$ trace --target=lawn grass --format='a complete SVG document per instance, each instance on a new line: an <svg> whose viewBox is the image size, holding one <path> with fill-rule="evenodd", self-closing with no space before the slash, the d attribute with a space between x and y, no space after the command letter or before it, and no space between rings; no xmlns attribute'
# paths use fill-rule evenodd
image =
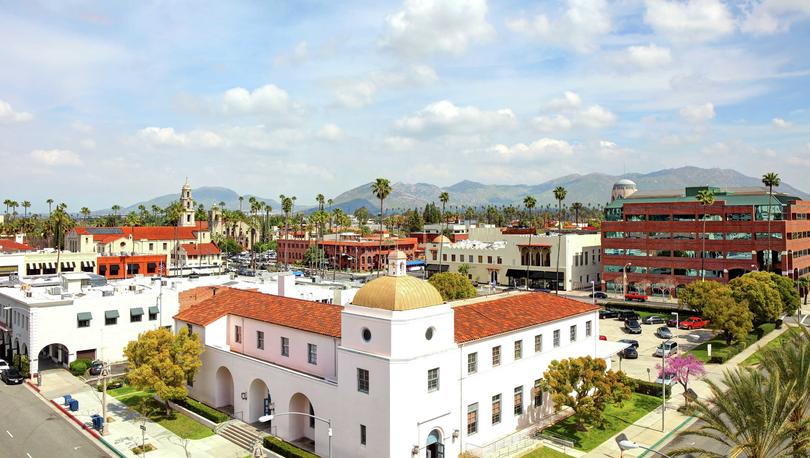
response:
<svg viewBox="0 0 810 458"><path fill-rule="evenodd" d="M744 366L758 365L761 354L767 349L772 349L783 345L784 341L800 333L800 329L795 327L789 329L774 339L769 342L747 358L740 364Z"/></svg>
<svg viewBox="0 0 810 458"><path fill-rule="evenodd" d="M608 439L656 408L662 403L660 398L637 393L633 393L631 398L620 406L612 405L608 406L603 414L605 425L601 428L590 426L587 431L579 431L576 426L576 416L571 416L544 430L544 431L572 441L577 449L587 452L595 448Z"/></svg>
<svg viewBox="0 0 810 458"><path fill-rule="evenodd" d="M741 351L754 343L775 329L775 323L767 323L757 326L747 335L745 340L737 343L727 344L721 333L713 338L699 345L688 352L693 355L698 359L708 364L711 359L708 354L708 344L712 344L712 352L713 356L724 356L724 360L726 361Z"/></svg>
<svg viewBox="0 0 810 458"><path fill-rule="evenodd" d="M521 458L567 458L568 455L550 448L544 447L540 447L522 456Z"/></svg>
<svg viewBox="0 0 810 458"><path fill-rule="evenodd" d="M182 438L192 440L205 438L214 434L212 430L206 427L187 416L177 412L173 412L169 415L167 415L163 404L154 399L153 394L141 391L121 395L118 399L123 403L132 409L147 416L151 420L157 423Z"/></svg>
<svg viewBox="0 0 810 458"><path fill-rule="evenodd" d="M119 388L111 389L107 389L107 394L112 396L118 398L134 393L139 392L139 390L129 385L125 385Z"/></svg>

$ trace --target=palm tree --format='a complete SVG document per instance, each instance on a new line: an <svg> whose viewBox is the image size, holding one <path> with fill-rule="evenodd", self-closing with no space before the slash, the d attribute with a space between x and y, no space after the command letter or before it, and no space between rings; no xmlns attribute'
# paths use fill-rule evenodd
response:
<svg viewBox="0 0 810 458"><path fill-rule="evenodd" d="M559 186L554 189L553 193L555 198L558 202L558 242L556 259L555 282L555 294L559 294L559 267L561 246L562 228L562 202L565 198L567 194L566 188Z"/></svg>
<svg viewBox="0 0 810 458"><path fill-rule="evenodd" d="M117 204L114 204L111 208L114 218L113 220L114 222L113 226L117 226L119 214L120 210L121 210L121 206Z"/></svg>
<svg viewBox="0 0 810 458"><path fill-rule="evenodd" d="M671 455L694 454L711 457L734 457L767 458L789 454L792 439L790 419L795 407L791 394L792 384L781 383L778 376L769 378L758 370L747 368L726 372L722 384L706 379L712 394L709 401L697 400L695 404L695 416L705 423L695 429L689 429L684 434L706 437L724 444L728 449L723 455L697 448L684 448L672 451Z"/></svg>
<svg viewBox="0 0 810 458"><path fill-rule="evenodd" d="M61 264L60 262L61 252L63 248L64 236L66 232L70 230L74 226L74 222L66 210L67 205L63 203L60 203L55 211L53 211L49 219L51 226L55 228L56 241L57 257L56 263L57 267L57 273L61 273Z"/></svg>
<svg viewBox="0 0 810 458"><path fill-rule="evenodd" d="M382 265L382 252L383 230L384 201L392 191L391 185L389 180L384 178L377 178L371 187L372 192L380 201L380 217L379 252L379 264ZM379 276L379 269L376 275Z"/></svg>
<svg viewBox="0 0 810 458"><path fill-rule="evenodd" d="M771 247L772 243L771 230L771 213L772 207L771 207L773 195L773 188L777 187L781 184L781 180L778 174L774 172L768 172L762 176L762 183L769 188L769 193L768 216L767 218L768 238L768 271L772 270L772 255Z"/></svg>
<svg viewBox="0 0 810 458"><path fill-rule="evenodd" d="M10 204L10 205L12 209L12 215L16 217L17 213L16 209L19 207L19 203L17 201L13 200L12 200Z"/></svg>
<svg viewBox="0 0 810 458"><path fill-rule="evenodd" d="M529 245L527 248L527 252L526 275L525 279L526 285L526 290L529 291L529 266L531 265L532 251L532 236L535 230L535 229L532 223L533 215L533 210L536 205L536 199L532 196L526 196L523 201L524 205L529 212L529 216L528 220L531 231L529 234Z"/></svg>
<svg viewBox="0 0 810 458"><path fill-rule="evenodd" d="M47 205L48 203L49 213L49 217L51 216L52 212L52 205L54 201L52 198L48 198L46 201Z"/></svg>
<svg viewBox="0 0 810 458"><path fill-rule="evenodd" d="M26 200L22 202L22 206L24 209L24 218L28 219L27 218L28 207L29 209L31 206L31 202Z"/></svg>
<svg viewBox="0 0 810 458"><path fill-rule="evenodd" d="M91 212L89 208L87 207L83 207L79 210L82 215L84 219L85 225L86 227L88 224L88 219Z"/></svg>
<svg viewBox="0 0 810 458"><path fill-rule="evenodd" d="M715 203L715 198L713 192L708 189L704 189L697 192L696 198L703 207L703 218L702 239L701 262L701 281L705 281L705 255L706 253L705 248L706 230L707 208Z"/></svg>
<svg viewBox="0 0 810 458"><path fill-rule="evenodd" d="M239 201L239 210L241 213L242 209L242 206L244 198L245 197L240 195L238 199Z"/></svg>
<svg viewBox="0 0 810 458"><path fill-rule="evenodd" d="M439 268L438 272L441 273L442 271L442 249L444 245L442 241L444 236L444 226L446 222L445 208L448 201L450 197L448 192L443 192L439 194L439 199L442 204L441 218L440 222L439 247Z"/></svg>
<svg viewBox="0 0 810 458"><path fill-rule="evenodd" d="M12 201L11 199L5 199L3 202L3 203L6 207L6 209L5 214L9 214L9 209L11 205Z"/></svg>
<svg viewBox="0 0 810 458"><path fill-rule="evenodd" d="M583 204L579 202L575 202L571 204L571 209L574 211L575 215L575 222L578 228L579 220L579 213L583 208Z"/></svg>
<svg viewBox="0 0 810 458"><path fill-rule="evenodd" d="M289 228L289 218L294 206L293 203L295 197L288 197L282 194L281 193L280 198L282 209L285 215L285 250L284 257L285 265L285 269L289 269L288 258L288 246L289 244L286 240L288 240Z"/></svg>

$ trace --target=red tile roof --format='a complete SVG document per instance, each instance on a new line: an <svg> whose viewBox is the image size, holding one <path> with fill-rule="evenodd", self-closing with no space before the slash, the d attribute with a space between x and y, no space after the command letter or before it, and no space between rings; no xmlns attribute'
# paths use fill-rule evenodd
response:
<svg viewBox="0 0 810 458"><path fill-rule="evenodd" d="M188 256L199 255L211 255L220 254L221 252L219 248L215 244L211 243L197 244L191 243L189 244L182 244L181 247L184 250Z"/></svg>
<svg viewBox="0 0 810 458"><path fill-rule="evenodd" d="M178 313L173 318L197 325L205 326L228 314L234 315L333 337L341 337L341 314L342 306L322 303L225 287L221 287L211 298L202 301Z"/></svg>
<svg viewBox="0 0 810 458"><path fill-rule="evenodd" d="M134 233L135 240L196 240L196 232L206 231L208 226L206 222L199 222L196 226L190 227L160 226L134 226L136 227L122 226L116 227L122 233L112 234L92 234L84 227L79 227L75 228L76 233L80 235L92 235L94 242L103 243L108 243L123 238L127 238Z"/></svg>
<svg viewBox="0 0 810 458"><path fill-rule="evenodd" d="M0 252L4 252L8 253L24 251L30 251L34 249L27 244L19 243L10 239L0 239Z"/></svg>
<svg viewBox="0 0 810 458"><path fill-rule="evenodd" d="M454 307L455 340L458 344L480 339L570 317L581 314L598 310L598 306L546 293L537 292L531 293L517 294L489 301L483 301Z"/></svg>

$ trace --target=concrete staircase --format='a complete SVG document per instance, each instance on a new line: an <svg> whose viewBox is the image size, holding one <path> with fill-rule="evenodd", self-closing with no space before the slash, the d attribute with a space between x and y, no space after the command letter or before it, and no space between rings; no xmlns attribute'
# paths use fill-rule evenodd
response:
<svg viewBox="0 0 810 458"><path fill-rule="evenodd" d="M216 433L248 451L252 451L254 445L263 435L254 428L238 420L232 420L222 424L216 429Z"/></svg>

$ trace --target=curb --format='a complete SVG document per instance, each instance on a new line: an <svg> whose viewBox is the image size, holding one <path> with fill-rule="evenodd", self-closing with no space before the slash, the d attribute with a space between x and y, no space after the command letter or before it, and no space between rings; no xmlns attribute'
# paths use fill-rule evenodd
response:
<svg viewBox="0 0 810 458"><path fill-rule="evenodd" d="M655 443L649 447L653 451L663 442L667 439L673 434L682 428L686 423L691 421L697 418L693 416L689 416L677 426L672 430L670 431ZM647 450L638 456L638 458L642 458L648 454L651 450Z"/></svg>

